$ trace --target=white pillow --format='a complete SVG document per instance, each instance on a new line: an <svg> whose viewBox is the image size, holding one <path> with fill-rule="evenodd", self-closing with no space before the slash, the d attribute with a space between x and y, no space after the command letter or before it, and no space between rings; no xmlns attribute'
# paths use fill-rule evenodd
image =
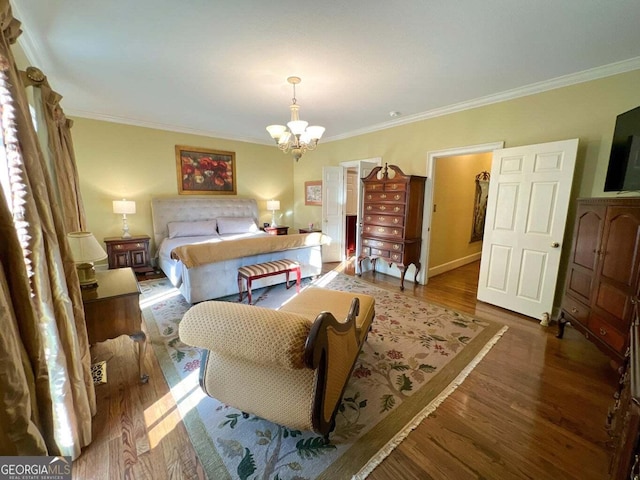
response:
<svg viewBox="0 0 640 480"><path fill-rule="evenodd" d="M182 222L169 222L168 224L169 238L193 236L208 236L217 235L216 227L217 223L215 219L211 220Z"/></svg>
<svg viewBox="0 0 640 480"><path fill-rule="evenodd" d="M220 235L228 234L257 232L259 229L252 217L217 217L218 231Z"/></svg>

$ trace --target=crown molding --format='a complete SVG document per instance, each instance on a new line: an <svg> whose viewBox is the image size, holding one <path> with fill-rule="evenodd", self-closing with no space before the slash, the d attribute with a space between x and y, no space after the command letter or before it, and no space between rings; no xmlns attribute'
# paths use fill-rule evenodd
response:
<svg viewBox="0 0 640 480"><path fill-rule="evenodd" d="M323 138L322 143L327 143L362 135L476 108L577 84L640 69L640 56L629 59L536 83L494 94L398 118L391 121L377 124L330 137ZM250 137L230 135L217 132L114 116L99 113L70 109L65 109L68 115L135 126L196 135L263 145L274 145L271 141ZM24 29L22 33L17 39L31 65L37 66L46 73L48 68L38 53L44 51L44 47L38 44ZM18 7L14 4L13 8L17 18L24 19Z"/></svg>
<svg viewBox="0 0 640 480"><path fill-rule="evenodd" d="M406 116L394 120L323 139L324 143L335 141L370 133L441 116L459 112L501 102L590 81L640 69L640 56L630 59L559 77L549 80L535 83L521 87L463 102L458 103L416 114Z"/></svg>
<svg viewBox="0 0 640 480"><path fill-rule="evenodd" d="M238 136L212 131L189 128L180 126L128 118L109 115L94 112L65 108L65 115L72 117L76 117L122 124L140 127L195 135L215 138L220 139L272 146L274 142L248 137Z"/></svg>

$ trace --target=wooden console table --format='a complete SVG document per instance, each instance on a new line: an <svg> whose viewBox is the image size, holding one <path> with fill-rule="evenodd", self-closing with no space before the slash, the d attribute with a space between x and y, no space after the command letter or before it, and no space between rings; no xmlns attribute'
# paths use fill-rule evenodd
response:
<svg viewBox="0 0 640 480"><path fill-rule="evenodd" d="M142 329L142 321L139 303L140 290L134 272L131 268L122 268L96 272L98 287L94 289L83 289L82 293L88 337L90 345L94 344L123 335L129 335L138 345L138 369L141 382L145 384L148 380L148 375L143 372L144 357L146 350L146 336Z"/></svg>

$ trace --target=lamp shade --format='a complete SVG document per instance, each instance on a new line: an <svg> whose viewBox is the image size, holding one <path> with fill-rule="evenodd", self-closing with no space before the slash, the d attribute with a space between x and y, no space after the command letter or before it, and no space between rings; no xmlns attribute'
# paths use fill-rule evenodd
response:
<svg viewBox="0 0 640 480"><path fill-rule="evenodd" d="M269 200L271 201L267 201L267 210L280 210L280 202L277 200Z"/></svg>
<svg viewBox="0 0 640 480"><path fill-rule="evenodd" d="M271 137L277 140L285 133L286 127L282 125L270 125L266 127L266 128L269 133Z"/></svg>
<svg viewBox="0 0 640 480"><path fill-rule="evenodd" d="M77 232L71 232L66 235L70 246L72 256L75 263L90 263L107 258L107 254L98 242L92 233L79 231Z"/></svg>
<svg viewBox="0 0 640 480"><path fill-rule="evenodd" d="M120 214L136 214L136 206L135 201L128 201L124 199L122 200L113 201L113 213Z"/></svg>

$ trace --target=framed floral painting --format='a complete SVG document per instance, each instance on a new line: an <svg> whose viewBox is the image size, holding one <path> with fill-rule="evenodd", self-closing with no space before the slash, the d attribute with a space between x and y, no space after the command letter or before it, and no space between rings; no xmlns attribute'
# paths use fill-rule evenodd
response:
<svg viewBox="0 0 640 480"><path fill-rule="evenodd" d="M178 188L179 194L191 194L195 195L208 194L227 194L232 195L236 194L235 152L220 151L186 146L175 145Z"/></svg>

